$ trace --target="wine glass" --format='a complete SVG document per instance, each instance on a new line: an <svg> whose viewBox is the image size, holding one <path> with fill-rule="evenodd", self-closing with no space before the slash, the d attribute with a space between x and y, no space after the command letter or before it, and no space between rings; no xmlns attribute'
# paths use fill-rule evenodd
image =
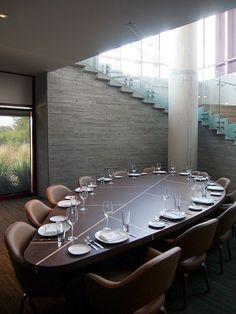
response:
<svg viewBox="0 0 236 314"><path fill-rule="evenodd" d="M112 216L113 210L113 203L110 201L103 201L103 212L107 220L106 227L103 229L110 229L109 226L109 218L111 214Z"/></svg>
<svg viewBox="0 0 236 314"><path fill-rule="evenodd" d="M171 161L170 168L170 173L173 174L176 172L175 164L172 162Z"/></svg>
<svg viewBox="0 0 236 314"><path fill-rule="evenodd" d="M80 210L83 211L87 210L87 208L85 208L85 200L86 200L88 196L88 192L87 187L83 188L83 186L80 192L80 197L82 200L82 208L81 206Z"/></svg>
<svg viewBox="0 0 236 314"><path fill-rule="evenodd" d="M97 180L95 176L93 176L92 175L90 184L92 189L93 189L91 193L89 194L93 195L97 194L95 192L95 187L97 186L96 182L97 184Z"/></svg>
<svg viewBox="0 0 236 314"><path fill-rule="evenodd" d="M109 183L109 184L113 184L112 179L113 177L113 173L111 168L108 168L107 171L108 176L111 180Z"/></svg>
<svg viewBox="0 0 236 314"><path fill-rule="evenodd" d="M67 208L67 220L68 222L71 226L71 236L68 237L68 240L74 240L78 238L75 236L74 235L74 226L77 221L78 223L78 213L77 206L72 206L69 208Z"/></svg>
<svg viewBox="0 0 236 314"><path fill-rule="evenodd" d="M137 168L135 164L132 164L131 168L133 176L133 178L135 178L135 174L137 170Z"/></svg>
<svg viewBox="0 0 236 314"><path fill-rule="evenodd" d="M164 187L162 191L162 197L164 201L164 210L167 210L167 201L169 198L170 197L169 190L167 187Z"/></svg>
<svg viewBox="0 0 236 314"><path fill-rule="evenodd" d="M160 173L159 173L161 170L161 163L159 162L157 162L157 166L156 170L158 171L158 175L160 175Z"/></svg>

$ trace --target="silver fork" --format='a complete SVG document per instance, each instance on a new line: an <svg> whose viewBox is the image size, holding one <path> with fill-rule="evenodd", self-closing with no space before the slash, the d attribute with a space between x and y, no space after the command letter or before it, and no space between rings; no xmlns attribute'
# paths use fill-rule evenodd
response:
<svg viewBox="0 0 236 314"><path fill-rule="evenodd" d="M86 238L89 242L93 244L93 243L98 247L102 249L104 249L104 247L100 244L98 242L94 241L89 237L91 236L87 236Z"/></svg>
<svg viewBox="0 0 236 314"><path fill-rule="evenodd" d="M99 251L99 247L98 249L94 244L90 243L88 239L85 238L84 241L84 243L92 247L94 250Z"/></svg>

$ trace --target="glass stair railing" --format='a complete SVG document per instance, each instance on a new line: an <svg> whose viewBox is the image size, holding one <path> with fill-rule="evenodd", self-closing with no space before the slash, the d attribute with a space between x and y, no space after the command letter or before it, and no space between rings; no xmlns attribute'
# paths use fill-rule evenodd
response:
<svg viewBox="0 0 236 314"><path fill-rule="evenodd" d="M156 108L164 109L167 113L168 109L168 86L159 86L151 83L137 76L133 76L128 74L124 74L121 70L112 66L108 64L103 64L99 63L97 57L93 57L80 62L80 64L87 65L95 69L99 72L107 76L112 80L114 80L132 92L133 92L133 97L142 98L144 99L144 102L152 104Z"/></svg>
<svg viewBox="0 0 236 314"><path fill-rule="evenodd" d="M226 140L233 140L236 146L236 78L235 74L221 75L221 73L218 73L218 79L214 78L204 82L200 83L200 91L202 91L202 95L200 95L200 102L202 98L203 105L200 103L198 110L198 119L202 125L208 126L212 130L216 130L218 134L224 135Z"/></svg>

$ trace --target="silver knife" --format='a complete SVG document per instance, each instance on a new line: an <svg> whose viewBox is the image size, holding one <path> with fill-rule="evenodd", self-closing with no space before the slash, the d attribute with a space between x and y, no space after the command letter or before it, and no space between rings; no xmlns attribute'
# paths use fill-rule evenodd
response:
<svg viewBox="0 0 236 314"><path fill-rule="evenodd" d="M100 248L103 249L105 248L97 242L95 241L92 242Z"/></svg>

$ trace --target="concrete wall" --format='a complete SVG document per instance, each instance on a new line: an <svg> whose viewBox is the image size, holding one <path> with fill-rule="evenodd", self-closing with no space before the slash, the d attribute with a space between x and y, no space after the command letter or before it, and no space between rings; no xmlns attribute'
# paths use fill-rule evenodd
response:
<svg viewBox="0 0 236 314"><path fill-rule="evenodd" d="M165 164L167 163L167 115L136 99L132 98L127 94L121 93L118 88L110 87L103 81L97 80L95 74L83 72L79 66L69 66L47 74L47 104L48 122L47 148L45 148L46 142L39 144L38 150L46 154L48 149L48 183L45 182L45 174L41 173L47 171L47 166L38 170L38 179L41 195L46 185L61 183L73 188L77 185L78 177L84 175L102 175L105 166L117 169L130 169L133 162L140 168L160 161ZM44 127L38 120L38 127L43 129L47 128L47 119L44 120Z"/></svg>
<svg viewBox="0 0 236 314"><path fill-rule="evenodd" d="M231 185L231 189L236 189L236 147L233 143L233 141L226 141L223 135L216 135L216 131L209 130L206 126L199 125L198 152L198 169L202 170L207 171L212 178L216 180L221 177L228 177L232 181Z"/></svg>

